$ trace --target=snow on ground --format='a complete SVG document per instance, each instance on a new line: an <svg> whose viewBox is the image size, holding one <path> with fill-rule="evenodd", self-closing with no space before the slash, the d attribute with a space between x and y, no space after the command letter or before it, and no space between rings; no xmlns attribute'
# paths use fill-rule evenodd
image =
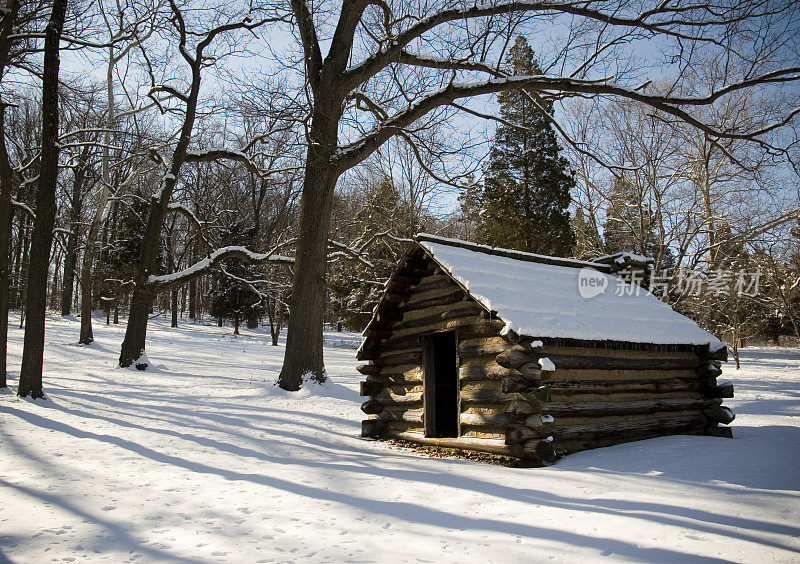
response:
<svg viewBox="0 0 800 564"><path fill-rule="evenodd" d="M327 336L326 360L331 382L290 395L274 386L284 348L269 346L265 332L248 332L233 338L230 328L184 326L174 331L155 321L148 339L148 356L155 366L147 372L115 368L123 328L96 323L94 345L77 346L78 322L53 318L48 320L45 386L49 401L20 400L15 395L23 332L12 322L10 332L11 391L0 394L0 561L43 563L53 561L162 562L499 562L628 560L653 562L712 561L800 561L800 353L789 349L745 349L743 370L727 369L723 378L735 382L737 398L726 402L737 411L733 440L707 437L668 437L580 453L542 469L512 469L463 460L428 458L384 443L362 440L355 354L358 336L332 333Z"/></svg>

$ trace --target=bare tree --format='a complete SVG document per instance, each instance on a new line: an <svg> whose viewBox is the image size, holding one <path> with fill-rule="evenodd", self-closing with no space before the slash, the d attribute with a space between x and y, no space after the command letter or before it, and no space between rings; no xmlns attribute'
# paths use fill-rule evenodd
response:
<svg viewBox="0 0 800 564"><path fill-rule="evenodd" d="M92 328L92 272L99 242L99 235L111 209L111 195L122 186L112 186L112 141L114 131L119 129L119 120L136 115L152 105L142 103L138 98L128 99L128 106L119 112L115 84L115 75L121 63L127 59L132 51L142 48L143 43L151 36L156 25L156 17L162 5L160 1L139 4L128 1L110 7L104 2L98 2L99 12L106 26L107 42L103 47L107 51L105 80L106 108L102 147L101 170L101 182L94 213L88 228L82 260L80 284L81 292L81 323L79 343L88 344L94 340ZM133 169L122 184L131 182L141 171Z"/></svg>
<svg viewBox="0 0 800 564"><path fill-rule="evenodd" d="M7 343L9 292L10 269L9 258L9 245L10 235L12 176L12 169L5 141L5 116L8 105L0 101L0 388L6 387L7 359Z"/></svg>
<svg viewBox="0 0 800 564"><path fill-rule="evenodd" d="M757 139L768 145L764 136L790 121L800 110L794 110L766 126L752 130L722 130L693 112L740 90L798 80L800 69L793 60L785 67L778 48L782 41L758 42L755 54L747 36L790 38L793 32L779 31L779 18L796 18L797 5L793 2L744 2L710 11L706 5L657 2L642 7L624 2L518 2L397 4L364 0L342 2L335 26L329 26L330 12L300 0L292 0L291 5L302 49L309 104L305 169L286 353L278 384L286 390L299 390L304 374L323 381L322 330L325 301L325 267L331 208L337 180L344 172L362 162L390 138L400 135L413 140L415 131L425 127L423 118L453 107L462 99L524 87L542 99L556 100L571 96L618 97L638 101L694 126L714 139ZM549 34L554 55L542 63L544 74L533 76L508 76L495 61L501 61L512 33ZM724 85L701 93L686 93L681 78L699 50L712 51L727 59L749 62L742 71L728 75ZM672 87L666 92L652 92L641 82L644 57L635 47L645 40L662 45L664 59L674 62ZM581 148L581 140L568 139L568 143ZM557 37L557 29L566 29L565 37ZM330 45L324 56L323 45Z"/></svg>
<svg viewBox="0 0 800 564"><path fill-rule="evenodd" d="M42 101L42 139L41 166L36 201L36 216L31 242L31 262L38 266L29 271L27 303L27 322L25 326L25 337L19 381L18 395L22 397L43 398L42 380L47 282L48 269L53 233L53 225L56 211L55 196L58 174L59 138L59 106L58 99L59 45L67 8L67 0L54 0L50 20L46 28Z"/></svg>
<svg viewBox="0 0 800 564"><path fill-rule="evenodd" d="M9 105L4 101L0 99L0 388L6 387L7 360L6 356L7 346L8 295L10 274L8 261L11 213L12 169L5 140L5 113ZM18 0L7 0L0 19L0 81L6 67L11 46L10 36L12 32L15 19L20 7Z"/></svg>
<svg viewBox="0 0 800 564"><path fill-rule="evenodd" d="M251 261L257 258L249 252L241 252L237 249L210 255L202 264L188 269L168 282L155 277L159 244L168 208L183 165L188 162L227 160L237 161L256 170L257 166L248 154L258 142L258 138L249 141L247 145L236 150L217 148L191 152L190 147L197 117L202 77L212 61L218 62L224 54L218 43L225 38L231 45L237 42L232 38L235 34L254 30L275 18L262 14L253 8L230 15L221 12L206 14L213 22L204 29L200 23L186 20L184 11L177 1L169 0L171 14L169 23L174 33L180 57L188 70L188 88L184 91L168 84L156 83L154 74L151 95L165 94L181 105L182 121L177 141L168 159L154 152L154 156L165 168L159 192L152 197L130 307L129 319L119 361L120 366L129 366L135 363L140 368L146 368L147 362L134 362L144 354L148 317L155 295L170 288L176 277L182 284L209 268L234 255ZM258 259L269 260L268 255Z"/></svg>

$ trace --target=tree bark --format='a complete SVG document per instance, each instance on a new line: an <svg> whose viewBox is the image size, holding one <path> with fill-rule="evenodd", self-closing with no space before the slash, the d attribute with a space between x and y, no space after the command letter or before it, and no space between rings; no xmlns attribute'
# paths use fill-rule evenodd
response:
<svg viewBox="0 0 800 564"><path fill-rule="evenodd" d="M332 199L338 175L330 170L328 163L331 151L312 143L309 149L303 189L300 204L299 231L292 289L285 356L278 383L281 388L291 391L300 390L304 374L318 382L324 382L326 378L324 367L322 330L327 290L326 285L326 266L328 235ZM335 146L336 133L334 128L333 143L329 142L329 147Z"/></svg>
<svg viewBox="0 0 800 564"><path fill-rule="evenodd" d="M0 104L0 388L4 388L8 385L6 380L7 368L7 343L9 300L10 272L9 265L9 245L11 230L11 207L10 203L11 195L12 172L4 137L5 125L5 110L7 106Z"/></svg>
<svg viewBox="0 0 800 564"><path fill-rule="evenodd" d="M0 388L5 388L7 384L7 338L10 282L9 245L11 233L11 207L10 203L11 195L12 171L4 136L5 126L5 111L7 106L0 100ZM0 22L0 81L3 75L11 42L8 39L13 29L13 24L20 6L19 0L7 0L5 4L5 11Z"/></svg>
<svg viewBox="0 0 800 564"><path fill-rule="evenodd" d="M189 293L188 300L189 318L194 322L196 319L196 304L197 284L196 279L192 279L189 284Z"/></svg>
<svg viewBox="0 0 800 564"><path fill-rule="evenodd" d="M43 118L42 133L41 167L36 202L36 218L32 237L30 259L36 267L29 270L27 305L27 322L25 326L25 337L19 381L18 395L22 397L43 398L42 379L48 265L51 248L56 207L55 197L58 171L59 146L58 141L59 109L58 100L59 46L68 0L54 0L52 12L45 33L42 109Z"/></svg>
<svg viewBox="0 0 800 564"><path fill-rule="evenodd" d="M30 227L31 221L27 214L20 214L20 230L18 250L18 255L16 279L17 283L16 304L20 311L20 328L23 328L27 287L27 278L29 269L30 231Z"/></svg>
<svg viewBox="0 0 800 564"><path fill-rule="evenodd" d="M79 340L79 344L89 344L93 342L92 315L93 304L92 289L92 271L93 255L91 239L87 239L87 243L85 247L82 264L80 281L81 295L81 320Z"/></svg>
<svg viewBox="0 0 800 564"><path fill-rule="evenodd" d="M178 290L174 288L171 292L171 327L178 327Z"/></svg>
<svg viewBox="0 0 800 564"><path fill-rule="evenodd" d="M59 293L59 276L61 269L61 264L62 260L61 253L57 252L54 252L51 258L53 265L53 275L50 290L50 309L58 309L59 305L59 301L58 297Z"/></svg>
<svg viewBox="0 0 800 564"><path fill-rule="evenodd" d="M8 56L12 42L9 38L13 30L13 25L19 10L20 4L19 0L6 0L5 5L5 9L0 20L0 80L2 80L7 62Z"/></svg>
<svg viewBox="0 0 800 564"><path fill-rule="evenodd" d="M144 351L144 345L146 338L147 323L151 307L155 296L148 291L137 286L132 295L129 316L125 338L122 344L119 366L129 366L141 357Z"/></svg>

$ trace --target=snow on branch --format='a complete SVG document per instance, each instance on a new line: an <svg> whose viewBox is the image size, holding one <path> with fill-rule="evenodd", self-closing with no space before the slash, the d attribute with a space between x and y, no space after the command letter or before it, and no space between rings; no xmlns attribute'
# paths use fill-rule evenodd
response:
<svg viewBox="0 0 800 564"><path fill-rule="evenodd" d="M212 246L205 235L204 228L205 222L201 221L193 212L181 204L173 202L173 203L168 204L167 209L184 215L195 227L199 236L206 247L210 249Z"/></svg>
<svg viewBox="0 0 800 564"><path fill-rule="evenodd" d="M242 163L248 171L257 174L261 174L262 172L251 158L245 152L218 147L200 151L187 151L185 158L186 162L210 162L222 159L236 161Z"/></svg>
<svg viewBox="0 0 800 564"><path fill-rule="evenodd" d="M413 242L410 239L399 237L388 231L373 234L365 239L367 233L365 232L352 243L348 245L331 239L328 242L328 247L337 250L328 254L328 261L331 262L338 258L350 258L358 261L371 269L375 269L375 265L365 257L367 249L377 242L386 239L398 242Z"/></svg>
<svg viewBox="0 0 800 564"><path fill-rule="evenodd" d="M30 216L32 219L36 219L36 214L30 206L23 202L18 201L11 196L10 201L11 205L20 209Z"/></svg>
<svg viewBox="0 0 800 564"><path fill-rule="evenodd" d="M258 253L241 246L229 246L218 249L205 258L181 271L164 275L152 275L147 279L147 284L153 287L156 292L162 292L180 286L197 277L209 272L223 261L233 259L237 259L249 264L266 263L290 265L294 263L294 258L276 254L274 249L266 253Z"/></svg>
<svg viewBox="0 0 800 564"><path fill-rule="evenodd" d="M339 250L328 254L328 261L333 261L338 258L343 257L355 259L371 269L375 269L375 265L365 258L362 253L361 249L355 249L345 244L330 239L328 243L329 248L339 249Z"/></svg>

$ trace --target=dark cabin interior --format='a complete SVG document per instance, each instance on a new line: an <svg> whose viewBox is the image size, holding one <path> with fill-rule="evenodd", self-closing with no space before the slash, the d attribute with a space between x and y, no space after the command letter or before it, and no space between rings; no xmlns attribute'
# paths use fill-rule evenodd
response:
<svg viewBox="0 0 800 564"><path fill-rule="evenodd" d="M456 333L452 331L422 337L424 381L424 413L425 435L429 437L457 437L459 433L458 416L458 374Z"/></svg>

